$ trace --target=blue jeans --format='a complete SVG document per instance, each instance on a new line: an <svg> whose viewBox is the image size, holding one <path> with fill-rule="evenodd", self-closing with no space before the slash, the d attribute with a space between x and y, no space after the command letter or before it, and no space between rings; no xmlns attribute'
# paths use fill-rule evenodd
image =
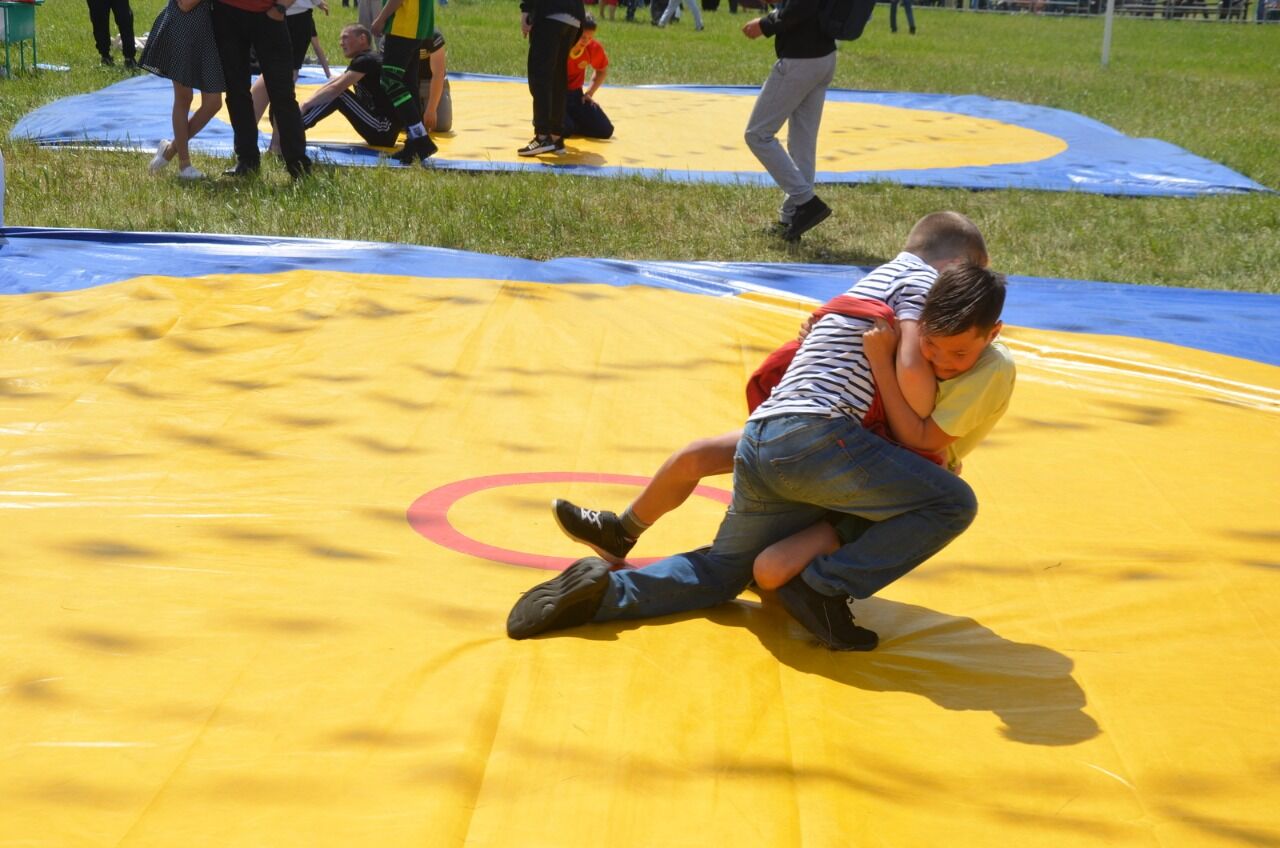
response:
<svg viewBox="0 0 1280 848"><path fill-rule="evenodd" d="M768 546L816 522L829 510L860 516L875 522L862 535L833 554L817 558L801 573L804 581L822 594L867 598L941 550L970 525L978 509L973 492L959 477L900 447L894 446L847 419L792 415L748 422L736 452L732 501L711 548L669 557L642 569L615 571L594 621L650 617L710 607L733 599L750 583L754 558Z"/></svg>

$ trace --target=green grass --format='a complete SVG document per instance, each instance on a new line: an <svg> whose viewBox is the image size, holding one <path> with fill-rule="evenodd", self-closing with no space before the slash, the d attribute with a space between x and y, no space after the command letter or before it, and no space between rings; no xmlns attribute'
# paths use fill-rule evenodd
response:
<svg viewBox="0 0 1280 848"><path fill-rule="evenodd" d="M387 168L322 170L315 179L294 187L274 164L246 185L212 180L193 185L147 177L142 154L52 151L7 139L20 116L50 100L103 87L121 74L98 67L85 8L81 0L49 0L37 13L42 61L72 66L68 73L39 73L0 82L0 142L7 164L6 223L12 225L275 234L409 242L536 258L577 255L646 259L870 263L894 254L911 222L928 211L949 207L970 214L987 233L995 267L1010 273L1280 293L1280 195L1141 199L1024 191L979 192L872 185L822 188L837 214L793 250L761 234L780 200L777 190L744 186L675 184L634 179L606 180L542 174L408 173ZM1102 20L917 9L920 35L889 34L882 6L860 42L843 46L835 85L850 88L981 94L1082 112L1133 136L1159 138L1229 166L1272 188L1280 188L1280 98L1274 94L1280 27L1118 18L1109 69L1099 67ZM770 42L749 42L737 30L746 19L723 8L706 16L708 31L696 35L687 23L662 32L649 26L602 23L600 35L611 55L611 84L698 82L759 85L773 60ZM524 52L514 0L454 0L437 14L449 41L450 70L523 75ZM322 38L335 57L337 32L355 13L336 5L320 22ZM164 0L133 0L139 32L146 31ZM649 134L661 146L662 126L622 129ZM196 165L213 172L223 164L196 156ZM466 103L457 103L456 121L466 122Z"/></svg>

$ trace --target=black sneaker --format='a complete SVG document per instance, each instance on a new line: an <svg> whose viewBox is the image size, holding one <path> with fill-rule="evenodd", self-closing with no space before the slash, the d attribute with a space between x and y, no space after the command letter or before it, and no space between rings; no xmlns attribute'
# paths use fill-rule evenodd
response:
<svg viewBox="0 0 1280 848"><path fill-rule="evenodd" d="M831 215L832 209L815 195L812 199L796 207L790 226L783 236L787 241L798 241L801 235L823 221Z"/></svg>
<svg viewBox="0 0 1280 848"><path fill-rule="evenodd" d="M110 53L101 54L100 61L101 66L114 66L115 63L113 58Z"/></svg>
<svg viewBox="0 0 1280 848"><path fill-rule="evenodd" d="M438 151L438 147L429 136L422 136L415 139L407 139L402 149L391 156L400 163L410 166L425 162Z"/></svg>
<svg viewBox="0 0 1280 848"><path fill-rule="evenodd" d="M567 536L588 546L613 565L623 565L626 556L636 543L636 539L630 538L623 531L620 518L613 512L592 510L579 507L565 500L557 499L552 504L554 517L558 525Z"/></svg>
<svg viewBox="0 0 1280 848"><path fill-rule="evenodd" d="M259 170L259 165L250 165L240 162L222 172L222 177L235 178L240 178L253 176L257 174Z"/></svg>
<svg viewBox="0 0 1280 848"><path fill-rule="evenodd" d="M777 590L776 595L788 612L825 645L833 650L844 651L871 651L878 645L878 635L872 631L853 624L853 617L845 596L832 597L821 594L806 583L801 576L797 576Z"/></svg>
<svg viewBox="0 0 1280 848"><path fill-rule="evenodd" d="M553 150L554 155L561 156L566 155L566 149L564 139L563 137L553 140L554 149Z"/></svg>
<svg viewBox="0 0 1280 848"><path fill-rule="evenodd" d="M610 564L596 557L588 557L575 562L559 575L529 590L514 604L507 621L507 632L511 639L524 639L547 631L568 628L587 623L598 609L609 583Z"/></svg>
<svg viewBox="0 0 1280 848"><path fill-rule="evenodd" d="M516 151L519 156L528 157L540 155L555 151L556 147L555 142L548 136L535 136L532 140Z"/></svg>
<svg viewBox="0 0 1280 848"><path fill-rule="evenodd" d="M790 227L790 222L779 221L775 221L764 228L763 232L767 235L781 238L785 237Z"/></svg>

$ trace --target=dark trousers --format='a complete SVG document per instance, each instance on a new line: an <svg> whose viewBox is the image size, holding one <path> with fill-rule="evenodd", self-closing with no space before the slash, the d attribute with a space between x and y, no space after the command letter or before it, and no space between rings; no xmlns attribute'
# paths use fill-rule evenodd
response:
<svg viewBox="0 0 1280 848"><path fill-rule="evenodd" d="M564 127L565 136L575 135L588 138L607 139L613 135L614 127L603 109L592 101L586 100L582 89L567 91Z"/></svg>
<svg viewBox="0 0 1280 848"><path fill-rule="evenodd" d="M406 128L422 122L423 118L422 106L418 96L418 75L420 40L390 35L386 35L383 53L383 65L379 80L380 86L392 103L400 120Z"/></svg>
<svg viewBox="0 0 1280 848"><path fill-rule="evenodd" d="M97 50L104 57L109 56L111 47L110 16L113 15L122 40L122 54L126 60L133 60L136 56L133 15L129 0L87 0L91 24Z"/></svg>
<svg viewBox="0 0 1280 848"><path fill-rule="evenodd" d="M568 78L567 65L569 54L580 33L580 28L547 18L540 18L534 21L529 37L527 72L529 87L533 101L533 123L535 135L542 136L549 135L562 136Z"/></svg>
<svg viewBox="0 0 1280 848"><path fill-rule="evenodd" d="M343 115L355 130L369 145L377 147L396 147L401 127L391 117L378 114L369 103L366 103L349 91L343 93L325 106L310 110L303 115L304 128L310 129L321 120L336 111Z"/></svg>
<svg viewBox="0 0 1280 848"><path fill-rule="evenodd" d="M287 26L283 20L276 21L264 13L253 13L216 1L211 5L215 39L227 86L225 101L233 131L235 152L239 164L255 169L260 163L258 132L250 91L251 80L249 54L251 45L256 55L266 87L280 143L282 155L290 174L297 176L307 171L311 165L305 150L305 136L294 87L291 44Z"/></svg>

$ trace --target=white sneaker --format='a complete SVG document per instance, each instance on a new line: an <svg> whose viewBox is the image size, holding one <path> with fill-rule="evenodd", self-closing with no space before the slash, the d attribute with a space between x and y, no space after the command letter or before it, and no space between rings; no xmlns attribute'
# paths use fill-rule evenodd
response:
<svg viewBox="0 0 1280 848"><path fill-rule="evenodd" d="M171 141L162 139L156 149L156 153L149 165L149 171L153 174L158 174L168 165L169 161L164 155Z"/></svg>
<svg viewBox="0 0 1280 848"><path fill-rule="evenodd" d="M194 180L203 179L206 175L191 164L180 169L177 174L180 179L187 180Z"/></svg>

